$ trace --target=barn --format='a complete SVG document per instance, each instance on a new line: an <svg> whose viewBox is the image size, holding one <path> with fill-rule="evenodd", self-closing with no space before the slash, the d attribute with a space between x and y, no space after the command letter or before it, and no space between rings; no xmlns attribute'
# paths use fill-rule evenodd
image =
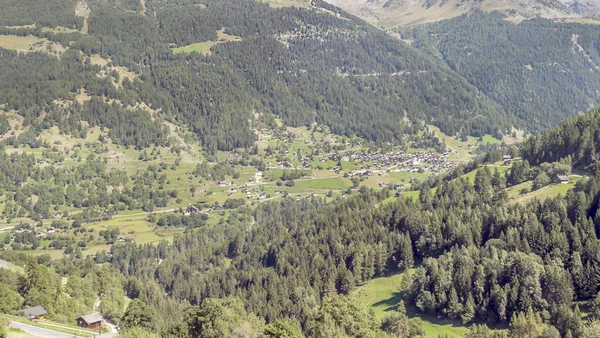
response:
<svg viewBox="0 0 600 338"><path fill-rule="evenodd" d="M98 313L92 313L94 314L85 315L80 317L76 320L78 326L90 329L96 329L101 327L103 320L102 316Z"/></svg>
<svg viewBox="0 0 600 338"><path fill-rule="evenodd" d="M45 320L45 316L48 312L41 306L37 306L29 308L23 310L25 316L34 321L43 321Z"/></svg>

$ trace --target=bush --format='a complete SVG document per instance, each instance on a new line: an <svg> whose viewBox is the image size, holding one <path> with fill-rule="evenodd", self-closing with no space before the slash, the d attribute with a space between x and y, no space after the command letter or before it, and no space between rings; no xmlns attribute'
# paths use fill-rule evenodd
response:
<svg viewBox="0 0 600 338"><path fill-rule="evenodd" d="M548 185L551 182L549 177L548 176L545 172L541 172L534 180L533 183L533 189L536 190Z"/></svg>

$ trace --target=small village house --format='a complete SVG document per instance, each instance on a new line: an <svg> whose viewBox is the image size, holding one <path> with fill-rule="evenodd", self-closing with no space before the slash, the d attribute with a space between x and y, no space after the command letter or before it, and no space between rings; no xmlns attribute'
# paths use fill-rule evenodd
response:
<svg viewBox="0 0 600 338"><path fill-rule="evenodd" d="M41 306L34 306L36 307L31 307L23 310L25 316L31 320L36 321L43 321L45 320L45 316L48 312Z"/></svg>
<svg viewBox="0 0 600 338"><path fill-rule="evenodd" d="M568 175L564 174L561 174L557 175L557 178L560 183L561 184L565 184L569 182L569 178Z"/></svg>
<svg viewBox="0 0 600 338"><path fill-rule="evenodd" d="M503 155L503 160L505 165L510 164L512 160L512 156L510 155Z"/></svg>
<svg viewBox="0 0 600 338"><path fill-rule="evenodd" d="M94 313L92 314L86 315L79 317L76 321L78 326L83 327L89 329L97 329L101 327L103 322L103 320L102 316L98 313Z"/></svg>

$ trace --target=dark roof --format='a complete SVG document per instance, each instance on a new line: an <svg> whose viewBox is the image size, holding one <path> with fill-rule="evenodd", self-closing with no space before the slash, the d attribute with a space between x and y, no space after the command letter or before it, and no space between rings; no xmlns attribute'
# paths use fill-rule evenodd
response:
<svg viewBox="0 0 600 338"><path fill-rule="evenodd" d="M80 317L83 321L89 325L95 323L100 322L103 320L102 316L98 313L92 313L94 314L85 315Z"/></svg>
<svg viewBox="0 0 600 338"><path fill-rule="evenodd" d="M36 306L34 307L28 308L23 310L26 316L33 316L35 317L47 314L47 311L41 306Z"/></svg>
<svg viewBox="0 0 600 338"><path fill-rule="evenodd" d="M4 261L5 260L0 260L0 269L9 269L9 267L8 262Z"/></svg>

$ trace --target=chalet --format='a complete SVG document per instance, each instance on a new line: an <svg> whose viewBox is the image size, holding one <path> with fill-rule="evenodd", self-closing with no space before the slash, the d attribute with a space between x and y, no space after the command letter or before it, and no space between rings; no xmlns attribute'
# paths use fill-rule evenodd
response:
<svg viewBox="0 0 600 338"><path fill-rule="evenodd" d="M8 271L9 267L8 262L4 260L0 260L0 269L7 269Z"/></svg>
<svg viewBox="0 0 600 338"><path fill-rule="evenodd" d="M511 155L503 155L503 160L505 165L511 163L512 159Z"/></svg>
<svg viewBox="0 0 600 338"><path fill-rule="evenodd" d="M120 237L116 240L119 242L125 242L125 238L124 237Z"/></svg>
<svg viewBox="0 0 600 338"><path fill-rule="evenodd" d="M101 327L103 322L103 320L102 316L98 313L94 313L92 314L86 315L79 317L76 321L78 326L83 327L89 329L97 329Z"/></svg>
<svg viewBox="0 0 600 338"><path fill-rule="evenodd" d="M61 218L63 217L63 213L59 211L58 211L54 213L54 217L57 218Z"/></svg>
<svg viewBox="0 0 600 338"><path fill-rule="evenodd" d="M227 181L220 181L218 182L219 186L228 186L231 184Z"/></svg>
<svg viewBox="0 0 600 338"><path fill-rule="evenodd" d="M561 174L557 175L557 178L561 185L562 184L567 184L569 182L569 178L568 175L564 174Z"/></svg>
<svg viewBox="0 0 600 338"><path fill-rule="evenodd" d="M191 205L189 205L184 213L184 215L188 216L192 214L196 214L200 213L200 209L195 206Z"/></svg>
<svg viewBox="0 0 600 338"><path fill-rule="evenodd" d="M41 306L37 306L29 308L23 310L25 316L34 321L44 321L47 311Z"/></svg>
<svg viewBox="0 0 600 338"><path fill-rule="evenodd" d="M55 232L55 228L51 227L47 229L46 232L49 233L53 233Z"/></svg>

